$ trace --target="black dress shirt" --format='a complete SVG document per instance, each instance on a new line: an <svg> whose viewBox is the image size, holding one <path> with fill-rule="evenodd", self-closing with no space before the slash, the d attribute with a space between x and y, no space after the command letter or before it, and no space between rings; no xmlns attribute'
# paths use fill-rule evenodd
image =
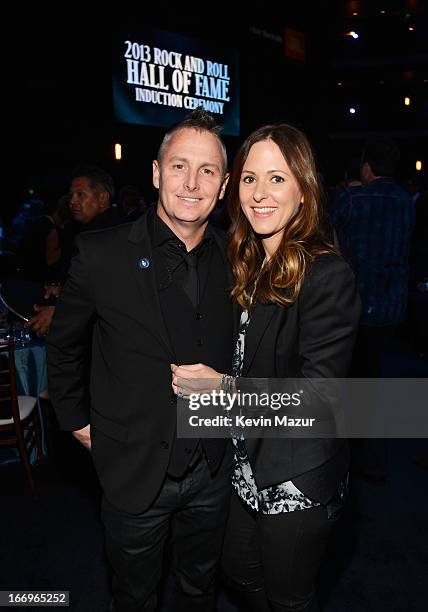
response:
<svg viewBox="0 0 428 612"><path fill-rule="evenodd" d="M197 271L199 279L199 287L204 287L208 276L211 249L213 242L212 230L208 224L201 242L188 253L185 243L179 239L167 225L156 215L154 215L153 226L152 241L155 258L167 271L169 278L169 283L164 281L161 283L164 289L171 281L177 285L182 286L185 281L188 270L186 260L186 254L197 256Z"/></svg>

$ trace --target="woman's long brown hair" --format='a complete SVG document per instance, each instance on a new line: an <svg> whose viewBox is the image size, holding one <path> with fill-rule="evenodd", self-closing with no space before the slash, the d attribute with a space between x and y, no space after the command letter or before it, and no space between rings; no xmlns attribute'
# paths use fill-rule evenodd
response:
<svg viewBox="0 0 428 612"><path fill-rule="evenodd" d="M228 249L228 253L235 279L232 295L243 308L250 308L253 294L260 303L274 303L285 306L292 304L297 299L308 264L318 255L335 252L334 246L327 241L321 229L321 196L312 149L305 135L297 129L287 124L263 126L251 134L243 143L235 158L232 174L228 208L231 224L231 236ZM279 247L266 265L262 266L265 255L261 239L254 231L241 209L239 190L242 170L251 148L256 142L271 140L278 146L291 171L298 183L303 196L303 201L296 213L287 223Z"/></svg>

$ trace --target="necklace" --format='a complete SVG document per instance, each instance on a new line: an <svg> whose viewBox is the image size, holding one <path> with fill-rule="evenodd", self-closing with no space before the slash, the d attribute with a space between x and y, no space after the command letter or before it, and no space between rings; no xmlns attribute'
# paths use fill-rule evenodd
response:
<svg viewBox="0 0 428 612"><path fill-rule="evenodd" d="M256 278L255 279L252 290L249 297L249 305L248 309L251 309L255 300L254 298L256 291L258 282L263 271L265 265L267 261L266 257L265 257L262 263L259 271Z"/></svg>

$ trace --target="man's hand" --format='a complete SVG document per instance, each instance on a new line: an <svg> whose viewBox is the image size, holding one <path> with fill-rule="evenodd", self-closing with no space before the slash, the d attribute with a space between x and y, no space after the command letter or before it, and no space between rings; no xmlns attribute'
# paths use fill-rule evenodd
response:
<svg viewBox="0 0 428 612"><path fill-rule="evenodd" d="M55 306L40 306L35 303L34 310L38 313L28 321L24 326L36 332L40 335L46 335L49 331L52 320L55 310Z"/></svg>
<svg viewBox="0 0 428 612"><path fill-rule="evenodd" d="M83 428L72 432L73 436L88 450L91 451L90 425L88 425Z"/></svg>
<svg viewBox="0 0 428 612"><path fill-rule="evenodd" d="M52 297L58 298L60 294L61 290L61 285L48 285L44 287L45 291L44 295L44 299L48 299Z"/></svg>

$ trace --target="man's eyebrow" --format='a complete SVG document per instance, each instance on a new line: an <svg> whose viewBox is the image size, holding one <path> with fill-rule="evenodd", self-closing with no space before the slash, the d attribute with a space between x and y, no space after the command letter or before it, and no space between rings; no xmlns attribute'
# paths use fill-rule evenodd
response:
<svg viewBox="0 0 428 612"><path fill-rule="evenodd" d="M214 162L205 162L200 165L207 166L213 166L218 167L218 163Z"/></svg>
<svg viewBox="0 0 428 612"><path fill-rule="evenodd" d="M198 165L201 167L205 167L209 166L220 169L221 165L222 164L214 162L210 162L206 161L208 162L203 162ZM186 162L188 163L189 161L187 158L179 156L174 156L169 159L169 163L177 161Z"/></svg>
<svg viewBox="0 0 428 612"><path fill-rule="evenodd" d="M182 161L186 162L188 161L187 158L178 156L174 156L169 159L170 163L172 161Z"/></svg>

